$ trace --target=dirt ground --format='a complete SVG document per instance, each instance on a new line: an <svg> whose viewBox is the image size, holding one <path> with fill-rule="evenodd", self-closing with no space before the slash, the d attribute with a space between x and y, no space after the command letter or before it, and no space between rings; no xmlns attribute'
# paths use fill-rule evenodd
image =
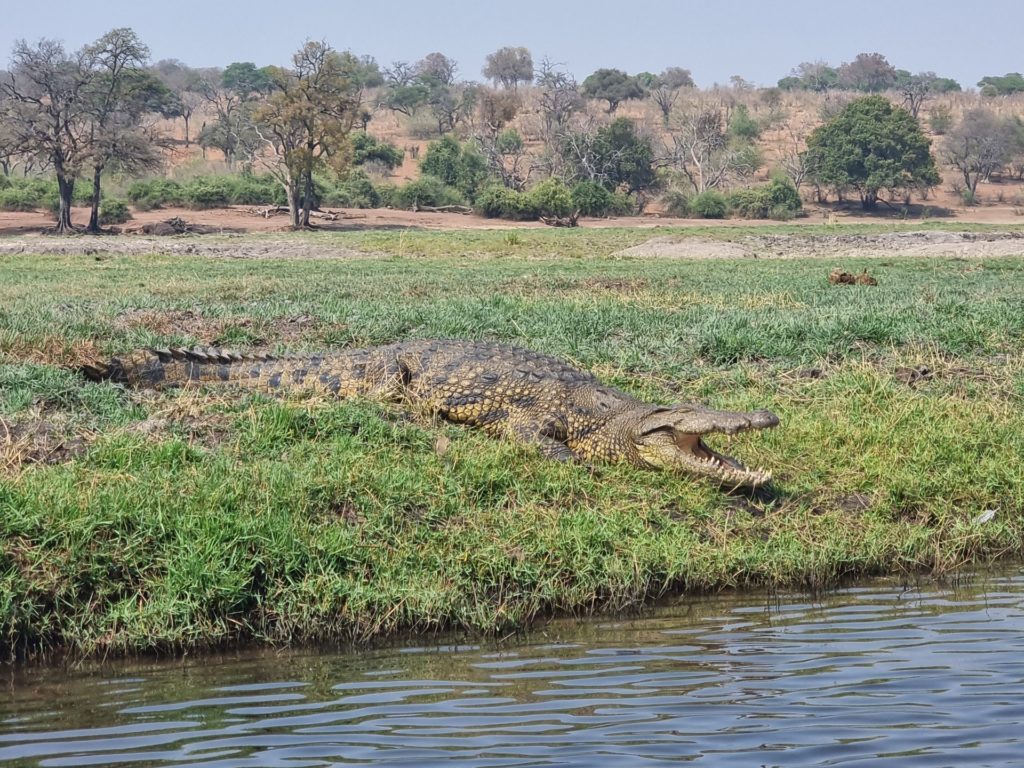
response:
<svg viewBox="0 0 1024 768"><path fill-rule="evenodd" d="M127 233L94 237L55 237L43 235L37 225L5 228L6 237L0 237L0 256L22 253L99 254L141 255L155 252L237 259L330 259L373 258L378 255L320 239L297 238L285 232L278 221L254 217L239 210L186 211L170 209L145 214L124 229ZM1017 217L1005 231L907 231L870 234L847 233L795 235L771 233L742 235L733 240L658 233L658 227L708 226L704 220L620 218L582 221L584 227L628 226L652 231L650 239L609 255L621 258L715 259L722 258L779 259L826 257L888 258L894 256L940 256L968 258L1024 255L1024 223ZM500 222L456 214L383 211L358 212L362 218L324 222L323 231L341 231L365 228L410 228L448 231L510 227L542 228L544 224ZM163 221L173 214L209 228L208 234L167 237L130 233L145 223ZM749 225L753 222L720 222L725 225ZM251 233L269 233L257 238L245 236ZM0 214L1 225L10 214Z"/></svg>
<svg viewBox="0 0 1024 768"><path fill-rule="evenodd" d="M325 231L378 230L414 228L443 231L473 229L545 228L541 222L514 222L453 213L416 212L387 209L331 209L338 217L337 221L316 220L316 226ZM175 218L225 234L282 232L288 229L286 215L278 214L267 218L253 213L251 207L234 207L203 210L166 208L134 213L133 219L117 228L124 234L141 234L144 227ZM581 226L589 228L621 227L634 228L729 226L745 227L778 225L774 221L733 219L717 221L668 217L653 212L642 216L581 220ZM1024 226L1020 208L1008 204L956 209L932 209L931 215L938 220L995 225ZM821 206L807 207L807 215L789 222L796 225L834 222L844 224L898 222L903 220L897 212L884 209L873 215L865 215L856 208L838 209ZM0 236L41 234L52 226L52 217L42 212L0 212ZM76 208L71 217L75 223L88 221L88 209ZM912 221L920 215L921 206L914 206L910 215Z"/></svg>

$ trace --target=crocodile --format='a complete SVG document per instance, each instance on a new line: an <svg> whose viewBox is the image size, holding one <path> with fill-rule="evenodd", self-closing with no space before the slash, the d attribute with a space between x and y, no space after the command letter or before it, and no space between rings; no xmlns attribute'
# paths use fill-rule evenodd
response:
<svg viewBox="0 0 1024 768"><path fill-rule="evenodd" d="M780 419L771 411L736 412L711 409L697 404L657 405L601 383L597 377L561 359L518 347L486 341L424 340L305 356L242 354L217 348L141 349L105 362L88 364L80 370L88 379L113 381L131 387L160 389L182 386L228 384L264 391L312 391L341 398L366 397L423 408L449 421L481 428L493 436L504 436L538 447L545 456L561 461L620 462L708 479L729 488L758 487L770 481L770 471L746 468L739 460L710 448L704 439L710 434L730 434L776 427Z"/></svg>

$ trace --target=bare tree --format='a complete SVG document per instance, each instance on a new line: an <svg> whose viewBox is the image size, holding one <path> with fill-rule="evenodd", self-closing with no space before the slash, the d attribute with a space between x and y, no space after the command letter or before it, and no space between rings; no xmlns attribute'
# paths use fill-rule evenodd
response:
<svg viewBox="0 0 1024 768"><path fill-rule="evenodd" d="M945 138L943 144L943 155L947 162L959 171L971 195L975 196L978 183L1000 170L1012 159L1016 148L1016 133L1011 119L1002 118L987 110L977 109L966 113L961 121Z"/></svg>
<svg viewBox="0 0 1024 768"><path fill-rule="evenodd" d="M428 54L415 65L415 74L421 78L430 78L443 85L448 86L454 85L458 67L456 61L439 52L433 52Z"/></svg>
<svg viewBox="0 0 1024 768"><path fill-rule="evenodd" d="M671 164L683 173L697 194L722 186L730 180L747 177L755 171L760 162L758 154L752 145L730 141L727 123L722 106L699 101L686 110L677 110L672 116L668 129Z"/></svg>
<svg viewBox="0 0 1024 768"><path fill-rule="evenodd" d="M663 120L667 123L672 110L679 96L680 88L691 88L695 85L689 70L678 67L669 67L656 77L649 92L652 99L662 112Z"/></svg>
<svg viewBox="0 0 1024 768"><path fill-rule="evenodd" d="M261 143L253 130L253 115L257 102L272 86L266 70L257 68L251 62L235 62L223 70L215 69L203 70L196 86L210 108L214 109L215 119L213 125L206 125L200 133L199 142L203 147L214 147L222 152L228 167L232 168L240 155L251 160Z"/></svg>
<svg viewBox="0 0 1024 768"><path fill-rule="evenodd" d="M93 187L90 218L87 231L95 233L100 231L99 212L102 173L109 164L130 172L155 169L161 161L154 135L145 131L141 124L142 116L148 111L149 97L165 88L156 78L143 70L149 51L141 42L134 31L128 28L118 28L107 33L87 48L96 74L83 95L89 105L85 117L88 125L89 159L93 176Z"/></svg>
<svg viewBox="0 0 1024 768"><path fill-rule="evenodd" d="M896 85L897 77L895 68L889 63L884 55L877 53L861 53L856 56L854 61L842 64L838 70L839 83L847 89L868 92L879 92Z"/></svg>
<svg viewBox="0 0 1024 768"><path fill-rule="evenodd" d="M525 190L534 166L522 138L515 129L510 128L500 132L493 132L486 130L476 136L476 141L481 153L487 161L491 174L497 177L505 187L519 191Z"/></svg>
<svg viewBox="0 0 1024 768"><path fill-rule="evenodd" d="M539 68L536 83L538 88L537 101L543 122L545 142L550 145L564 130L570 118L583 108L584 101L574 77L560 65L545 57Z"/></svg>
<svg viewBox="0 0 1024 768"><path fill-rule="evenodd" d="M96 77L92 52L87 48L69 55L61 43L43 39L33 46L20 39L15 43L10 70L2 85L5 107L3 119L9 133L9 149L45 158L52 166L57 180L59 196L56 231L62 233L72 231L71 208L75 184L91 151L89 122L87 115L90 104L83 94Z"/></svg>
<svg viewBox="0 0 1024 768"><path fill-rule="evenodd" d="M808 178L811 172L806 153L806 141L807 135L789 126L785 137L781 139L781 145L778 151L778 165L798 190Z"/></svg>
<svg viewBox="0 0 1024 768"><path fill-rule="evenodd" d="M200 86L201 74L198 70L192 68L175 59L164 59L151 66L153 71L175 97L176 116L181 117L184 123L184 141L187 148L191 142L190 127L192 118L196 110L204 101Z"/></svg>
<svg viewBox="0 0 1024 768"><path fill-rule="evenodd" d="M394 61L390 67L384 69L383 72L385 83L402 86L407 86L413 83L419 76L416 66L404 61Z"/></svg>

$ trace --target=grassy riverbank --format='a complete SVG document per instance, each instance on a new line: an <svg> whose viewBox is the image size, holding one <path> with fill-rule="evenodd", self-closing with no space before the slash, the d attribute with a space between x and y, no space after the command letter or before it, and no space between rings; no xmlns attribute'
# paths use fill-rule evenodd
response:
<svg viewBox="0 0 1024 768"><path fill-rule="evenodd" d="M81 655L205 647L247 639L276 642L355 638L454 625L502 632L547 612L624 607L667 589L706 589L753 584L827 584L854 573L957 569L983 558L1024 555L1024 255L998 258L691 260L610 258L612 251L644 240L637 232L358 233L310 239L368 254L346 260L237 260L179 255L19 255L0 258L0 649L6 654L65 647ZM722 408L770 407L782 417L782 429L734 441L735 454L776 471L772 491L754 497L728 495L713 487L637 469L554 465L527 450L378 404L295 397L284 401L223 391L140 393L84 382L62 367L144 345L210 343L308 351L418 337L492 338L563 356L640 396L666 401L698 399ZM872 272L879 286L830 286L825 278L833 266Z"/></svg>

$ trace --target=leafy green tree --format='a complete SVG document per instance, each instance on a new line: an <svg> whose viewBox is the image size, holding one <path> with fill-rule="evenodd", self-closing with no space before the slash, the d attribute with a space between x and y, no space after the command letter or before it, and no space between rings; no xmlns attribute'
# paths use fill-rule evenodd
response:
<svg viewBox="0 0 1024 768"><path fill-rule="evenodd" d="M597 70L585 79L581 88L582 95L595 99L606 100L608 104L607 112L612 115L622 101L643 98L646 92L637 79L618 69L601 68Z"/></svg>
<svg viewBox="0 0 1024 768"><path fill-rule="evenodd" d="M477 88L472 84L463 84L449 85L430 78L423 78L429 89L426 102L437 125L438 135L442 136L453 131L461 124L469 120L473 113L477 99Z"/></svg>
<svg viewBox="0 0 1024 768"><path fill-rule="evenodd" d="M561 151L572 178L578 181L588 180L598 182L609 190L624 188L627 193L640 192L655 186L657 179L654 168L654 152L649 138L637 134L635 124L629 118L619 118L592 134L581 132L569 133L564 138Z"/></svg>
<svg viewBox="0 0 1024 768"><path fill-rule="evenodd" d="M813 175L819 183L838 189L853 188L859 192L863 207L868 210L876 208L880 190L894 191L935 186L941 181L930 150L930 143L911 114L901 107L895 107L884 97L875 95L858 98L846 105L833 119L813 131L807 141L807 157Z"/></svg>
<svg viewBox="0 0 1024 768"><path fill-rule="evenodd" d="M271 92L273 85L268 68L257 68L253 62L236 62L227 66L222 74L221 83L223 87L244 97L251 97Z"/></svg>
<svg viewBox="0 0 1024 768"><path fill-rule="evenodd" d="M197 139L204 149L213 148L221 151L229 168L233 167L239 156L252 156L262 143L253 129L253 113L259 100L275 89L272 68L257 68L252 62L234 62L222 71L210 70L205 72L196 86L214 113L214 121L203 129Z"/></svg>
<svg viewBox="0 0 1024 768"><path fill-rule="evenodd" d="M473 199L486 182L488 177L487 160L469 145L464 145L449 134L429 145L420 166L421 173L438 179L446 185L459 191L469 199Z"/></svg>
<svg viewBox="0 0 1024 768"><path fill-rule="evenodd" d="M426 104L430 96L430 88L422 82L412 82L407 84L395 83L389 83L386 87L380 105L392 111L411 116L421 107Z"/></svg>
<svg viewBox="0 0 1024 768"><path fill-rule="evenodd" d="M1012 72L1002 76L987 76L981 79L978 83L979 88L983 89L991 88L995 95L1008 95L1024 91L1024 75L1017 72Z"/></svg>
<svg viewBox="0 0 1024 768"><path fill-rule="evenodd" d="M404 152L389 142L382 141L364 132L356 132L350 136L353 151L352 160L353 165L363 165L367 163L376 163L388 169L392 170L402 164L404 157Z"/></svg>
<svg viewBox="0 0 1024 768"><path fill-rule="evenodd" d="M806 90L816 92L825 92L839 87L839 74L836 69L821 61L815 62L803 62L795 68L790 75L778 81L778 87L784 90Z"/></svg>

